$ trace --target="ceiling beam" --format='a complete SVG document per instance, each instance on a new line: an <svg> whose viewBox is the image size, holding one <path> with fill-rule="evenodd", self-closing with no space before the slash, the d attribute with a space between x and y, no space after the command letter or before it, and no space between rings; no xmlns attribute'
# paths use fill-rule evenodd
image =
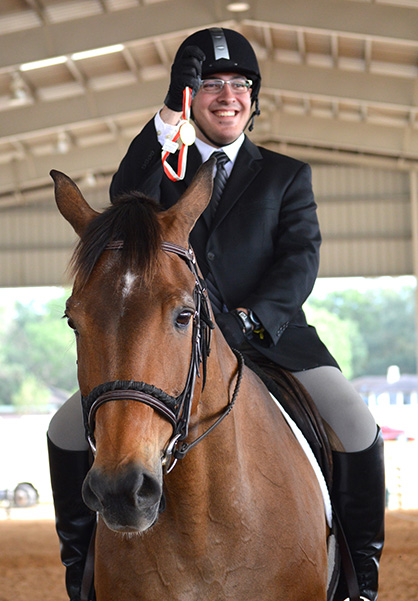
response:
<svg viewBox="0 0 418 601"><path fill-rule="evenodd" d="M29 160L16 160L10 163L0 165L0 206L1 204L1 196L16 190L25 191L53 183L49 176L49 171L53 169L64 172L73 178L83 177L87 172L111 174L115 171L122 157L126 151L130 141L120 136L117 140L92 147L84 148L73 147L66 153L33 157Z"/></svg>
<svg viewBox="0 0 418 601"><path fill-rule="evenodd" d="M260 2L255 2L249 18L243 23L250 23L258 21L265 25L274 25L287 26L293 28L303 28L331 33L333 32L367 38L373 37L396 41L409 42L416 45L418 38L417 9L398 5L380 4L373 2L346 0L294 0L290 2L277 2L277 0L264 0Z"/></svg>
<svg viewBox="0 0 418 601"><path fill-rule="evenodd" d="M258 142L279 141L302 145L354 152L359 155L363 153L386 157L396 157L400 160L405 159L413 161L416 169L418 165L418 130L409 128L407 137L404 129L358 121L330 119L307 115L293 114L283 111L274 111L266 122L265 131L258 131L255 127L255 137Z"/></svg>
<svg viewBox="0 0 418 601"><path fill-rule="evenodd" d="M44 26L0 36L0 70L28 62L121 43L137 42L138 40L177 35L219 23L239 26L239 22L233 20L233 14L217 3L204 0L170 0L163 3L152 3L137 7ZM340 33L369 39L374 37L417 45L418 34L416 9L405 7L347 0L294 0L278 4L276 0L264 0L253 5L243 23L250 25L261 24L265 26L275 25L297 29L303 28L320 32Z"/></svg>
<svg viewBox="0 0 418 601"><path fill-rule="evenodd" d="M88 95L81 94L77 96L53 101L38 102L28 106L17 107L9 111L0 111L0 140L5 138L22 135L28 132L37 132L59 128L64 129L69 126L92 120L110 118L128 113L161 107L167 90L167 80L156 80L98 91L89 91Z"/></svg>
<svg viewBox="0 0 418 601"><path fill-rule="evenodd" d="M319 67L297 64L285 64L269 60L260 62L260 67L263 78L261 89L275 89L279 91L288 91L321 97L360 102L367 104L386 105L398 108L417 108L416 89L416 81L410 78L345 70L334 68Z"/></svg>
<svg viewBox="0 0 418 601"><path fill-rule="evenodd" d="M0 36L0 69L9 66L49 58L54 56L69 55L75 52L108 46L122 42L126 43L149 38L160 38L166 35L178 34L182 31L198 29L216 23L217 17L214 3L203 0L176 0L159 3L151 3L140 7L122 10L54 24Z"/></svg>

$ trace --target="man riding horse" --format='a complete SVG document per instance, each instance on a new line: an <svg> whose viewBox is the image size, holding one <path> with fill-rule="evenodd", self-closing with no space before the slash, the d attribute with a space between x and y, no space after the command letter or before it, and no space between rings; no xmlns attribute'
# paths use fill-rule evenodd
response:
<svg viewBox="0 0 418 601"><path fill-rule="evenodd" d="M318 272L320 235L311 183L311 170L307 164L254 145L244 133L247 126L251 129L259 112L260 71L254 51L243 35L228 29L212 28L195 32L181 44L173 61L169 89L162 108L133 141L113 178L110 191L112 200L124 192L139 191L160 201L164 209L175 204L190 183L199 166L215 153L217 164L214 193L210 204L193 229L190 239L201 271L205 278L216 321L230 346L240 351L263 370L270 373L279 367L291 371L309 393L328 428L341 443L333 451L333 501L348 540L362 597L370 601L377 599L379 561L383 547L385 506L383 444L381 433L367 407L343 374L312 326L307 324L302 306L311 292ZM80 491L89 463L78 396L74 396L54 417L48 432L52 483L63 562L67 569L67 588L72 601L79 600L80 583L94 518L83 504ZM185 178L178 181L166 176L161 159L162 148L173 151L171 143L184 121L184 88L192 89L192 117L196 132L196 141L189 149ZM334 600L341 601L348 596L343 578Z"/></svg>

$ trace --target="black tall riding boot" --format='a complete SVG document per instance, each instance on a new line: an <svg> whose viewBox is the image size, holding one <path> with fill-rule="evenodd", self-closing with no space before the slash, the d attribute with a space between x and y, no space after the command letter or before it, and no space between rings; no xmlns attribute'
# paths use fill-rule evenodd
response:
<svg viewBox="0 0 418 601"><path fill-rule="evenodd" d="M385 489L383 438L379 428L376 438L370 447L362 451L350 453L333 452L334 470L334 479L332 495L334 506L338 514L348 542L359 584L360 595L369 600L373 601L377 600L379 562L383 547L384 539ZM348 597L345 582L341 581L334 601L341 601Z"/></svg>
<svg viewBox="0 0 418 601"><path fill-rule="evenodd" d="M56 519L56 528L60 543L62 562L66 568L66 586L70 601L80 601L81 585L88 549L96 520L96 514L88 509L82 500L81 489L83 481L90 467L89 451L76 451L64 450L58 447L47 436L51 481Z"/></svg>

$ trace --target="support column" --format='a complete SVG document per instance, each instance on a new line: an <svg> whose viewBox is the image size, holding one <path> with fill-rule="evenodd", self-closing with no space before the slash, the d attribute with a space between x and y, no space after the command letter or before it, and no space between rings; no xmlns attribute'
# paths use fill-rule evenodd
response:
<svg viewBox="0 0 418 601"><path fill-rule="evenodd" d="M418 373L418 170L410 170L410 191L411 213L412 244L413 258L413 273L417 280L417 285L415 295L415 323L416 337L417 375Z"/></svg>

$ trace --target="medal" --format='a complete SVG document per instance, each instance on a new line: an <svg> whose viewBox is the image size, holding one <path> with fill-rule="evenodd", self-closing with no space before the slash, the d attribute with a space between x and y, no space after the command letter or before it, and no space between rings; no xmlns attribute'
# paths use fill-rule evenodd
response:
<svg viewBox="0 0 418 601"><path fill-rule="evenodd" d="M180 129L179 128L180 139L185 146L190 146L195 142L196 136L195 130L193 126L189 121L186 121L181 124Z"/></svg>

